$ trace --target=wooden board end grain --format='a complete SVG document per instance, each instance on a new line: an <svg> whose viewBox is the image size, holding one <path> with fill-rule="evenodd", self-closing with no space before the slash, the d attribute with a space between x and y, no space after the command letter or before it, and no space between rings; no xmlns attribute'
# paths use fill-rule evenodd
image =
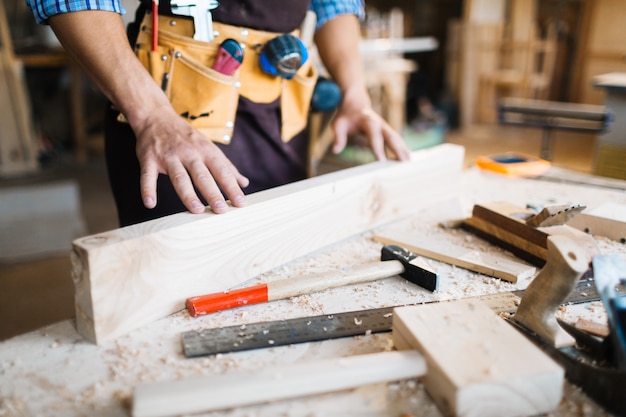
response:
<svg viewBox="0 0 626 417"><path fill-rule="evenodd" d="M410 162L402 163L394 161L376 162L301 181L250 195L248 207L233 208L227 213L218 215L208 212L198 215L183 213L78 239L73 242L73 275L75 287L77 329L86 339L99 344L182 309L187 298L195 295L223 291L290 261L378 226L410 215L423 207L457 197L465 150L457 145L446 144L414 152Z"/></svg>
<svg viewBox="0 0 626 417"><path fill-rule="evenodd" d="M428 372L423 379L425 387L444 415L451 416L513 417L537 415L551 411L557 408L562 396L564 372L560 366L479 300L473 298L454 301L396 308L393 317L393 339L398 349L414 348L426 358Z"/></svg>

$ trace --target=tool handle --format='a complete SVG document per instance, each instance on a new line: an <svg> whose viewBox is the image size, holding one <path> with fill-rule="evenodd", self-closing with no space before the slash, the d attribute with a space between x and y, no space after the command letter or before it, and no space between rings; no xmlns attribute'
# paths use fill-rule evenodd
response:
<svg viewBox="0 0 626 417"><path fill-rule="evenodd" d="M572 346L576 341L561 328L556 319L556 312L560 305L572 291L588 267L588 261L584 249L568 236L556 235L548 237L547 242L548 252L546 264L528 286L513 319L534 332L545 341L557 348Z"/></svg>
<svg viewBox="0 0 626 417"><path fill-rule="evenodd" d="M186 307L191 316L195 317L206 314L223 310L230 309L250 304L262 303L268 301L268 288L267 284L260 284L255 286L229 291L209 294L200 296L191 297L186 300Z"/></svg>
<svg viewBox="0 0 626 417"><path fill-rule="evenodd" d="M352 284L366 282L389 277L402 273L405 269L401 262L396 260L378 261L353 267L314 275L306 277L284 279L268 283L231 291L210 294L188 298L186 302L187 309L193 317L245 305L288 298L320 291L331 288Z"/></svg>
<svg viewBox="0 0 626 417"><path fill-rule="evenodd" d="M404 267L400 261L394 260L380 262L379 261L342 269L300 278L280 280L268 283L268 301L283 299L320 291L331 288L353 284L373 281L379 279L390 277L404 272Z"/></svg>

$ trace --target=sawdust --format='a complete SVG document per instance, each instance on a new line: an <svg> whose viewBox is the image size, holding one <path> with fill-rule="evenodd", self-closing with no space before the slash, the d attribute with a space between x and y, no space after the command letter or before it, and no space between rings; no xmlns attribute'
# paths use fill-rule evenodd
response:
<svg viewBox="0 0 626 417"><path fill-rule="evenodd" d="M514 284L436 261L427 260L440 276L440 292L431 293L397 277L324 291L261 305L254 305L195 318L182 311L98 348L82 341L70 324L65 323L0 344L0 417L73 415L119 417L128 415L134 387L141 383L183 379L197 376L225 374L262 367L391 350L393 346L390 334L373 334L324 342L268 348L261 351L243 352L188 359L182 354L180 332L237 325L243 329L250 323L444 300L512 291L525 288L531 280ZM472 196L472 201L419 210L411 217L326 248L259 276L241 286L314 274L380 260L380 245L370 238L377 232L394 228L433 237L444 237L465 248L504 257L513 257L509 253L461 229L440 227L442 222L469 217L472 202L491 201L494 195L511 195L509 191L497 184L478 188L469 181L464 194ZM307 417L342 415L378 417L443 417L426 392L420 380L406 380L387 384L380 384L342 392L268 404L261 407L244 407L201 415L219 417L274 417L278 416ZM546 417L610 417L573 384L565 383L563 399L558 409ZM530 195L537 204L569 202L572 191L538 191L535 183L523 183L511 202L523 206ZM606 312L600 302L561 308L557 314L570 324L580 317L606 324ZM601 254L624 253L624 245L596 235Z"/></svg>

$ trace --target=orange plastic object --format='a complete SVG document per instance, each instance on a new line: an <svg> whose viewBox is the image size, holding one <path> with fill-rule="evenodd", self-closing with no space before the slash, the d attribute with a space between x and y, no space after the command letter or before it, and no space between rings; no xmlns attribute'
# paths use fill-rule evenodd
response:
<svg viewBox="0 0 626 417"><path fill-rule="evenodd" d="M210 294L199 296L191 297L186 300L186 307L191 316L195 317L218 311L234 308L246 305L260 303L268 301L268 288L267 284L261 284L256 286L230 291Z"/></svg>
<svg viewBox="0 0 626 417"><path fill-rule="evenodd" d="M528 155L516 153L505 153L500 155L488 156L480 156L475 159L475 164L481 169L511 176L528 177L539 176L548 170L552 166L549 161Z"/></svg>

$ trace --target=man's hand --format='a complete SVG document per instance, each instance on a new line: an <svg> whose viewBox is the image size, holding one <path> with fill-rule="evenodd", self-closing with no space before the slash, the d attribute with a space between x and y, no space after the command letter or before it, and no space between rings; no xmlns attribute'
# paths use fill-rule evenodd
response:
<svg viewBox="0 0 626 417"><path fill-rule="evenodd" d="M387 160L386 150L390 151L395 159L402 161L406 161L410 159L410 151L402 137L380 116L369 107L365 107L357 108L344 103L340 108L332 123L335 134L335 139L332 151L335 153L339 153L345 148L350 134L361 132L367 137L369 145L378 160Z"/></svg>
<svg viewBox="0 0 626 417"><path fill-rule="evenodd" d="M247 202L241 188L247 186L249 182L225 156L218 147L176 114L172 112L171 118L165 119L162 115L145 120L140 126L133 126L137 139L137 155L141 168L140 182L142 199L146 208L152 208L157 204L156 183L158 174L168 175L179 197L191 213L201 213L206 209L196 193L196 188L215 213L224 213L228 208L220 188L226 194L234 206L241 207Z"/></svg>
<svg viewBox="0 0 626 417"><path fill-rule="evenodd" d="M141 168L140 187L144 205L149 209L157 205L156 184L159 173L168 175L180 199L192 213L202 213L205 209L194 188L204 197L213 211L219 213L226 211L227 207L220 187L235 206L244 206L245 198L241 187L248 185L248 180L242 176L216 145L176 114L166 96L140 62L130 47L120 15L109 11L88 10L77 12L56 14L50 18L49 22L62 44L106 96L126 117L137 138L137 155ZM93 28L99 28L95 36Z"/></svg>
<svg viewBox="0 0 626 417"><path fill-rule="evenodd" d="M342 13L324 24L315 34L315 40L321 58L326 68L334 80L341 88L343 95L342 103L333 121L333 125L336 137L333 149L335 153L339 152L345 147L349 134L360 132L367 136L369 144L378 160L386 160L385 149L388 149L398 160L409 160L410 152L402 137L396 132L379 116L371 108L371 102L366 90L363 66L359 52L360 32L359 23L356 16Z"/></svg>

